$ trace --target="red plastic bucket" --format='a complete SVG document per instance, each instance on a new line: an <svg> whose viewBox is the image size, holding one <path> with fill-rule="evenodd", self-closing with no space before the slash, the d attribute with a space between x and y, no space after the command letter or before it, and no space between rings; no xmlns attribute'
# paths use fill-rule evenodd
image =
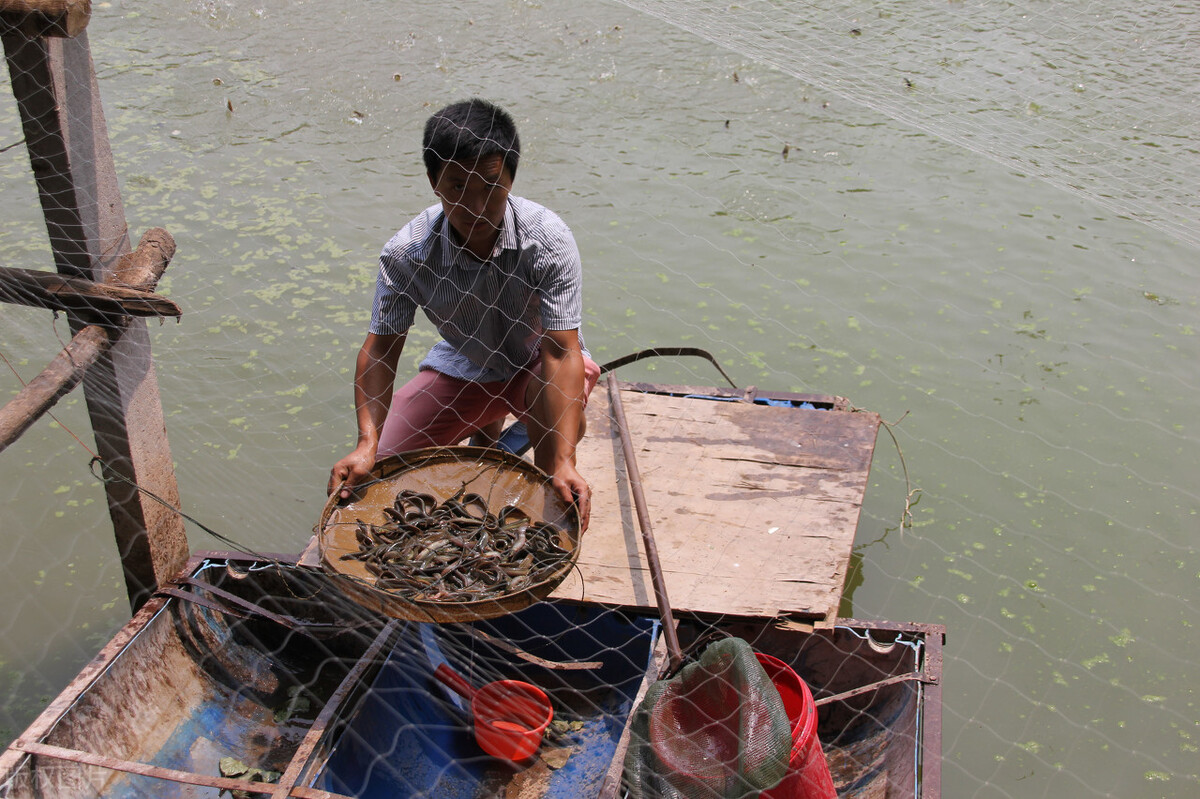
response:
<svg viewBox="0 0 1200 799"><path fill-rule="evenodd" d="M815 704L809 688L789 665L772 656L756 652L758 661L779 692L792 727L792 746L788 771L778 785L760 794L761 799L836 799L836 790L817 733L817 716Z"/></svg>

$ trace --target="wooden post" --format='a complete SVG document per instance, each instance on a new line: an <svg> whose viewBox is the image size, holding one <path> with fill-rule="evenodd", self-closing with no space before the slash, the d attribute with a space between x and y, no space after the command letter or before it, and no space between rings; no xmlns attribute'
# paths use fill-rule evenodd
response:
<svg viewBox="0 0 1200 799"><path fill-rule="evenodd" d="M2 34L7 61L58 272L99 282L131 283L127 275L115 275L131 245L85 30L73 38L31 38L21 28L5 27ZM146 493L150 492L173 508L180 504L145 321L123 317L116 326L117 339L85 373L83 385L99 456L103 459L107 498L132 607L138 609L159 584L173 576L186 564L188 549L182 517ZM72 330L77 333L86 322L71 314Z"/></svg>

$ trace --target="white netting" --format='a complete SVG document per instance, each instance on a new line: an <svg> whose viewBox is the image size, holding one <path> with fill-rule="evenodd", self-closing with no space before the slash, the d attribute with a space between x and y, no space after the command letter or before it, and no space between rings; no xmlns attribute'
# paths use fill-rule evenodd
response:
<svg viewBox="0 0 1200 799"><path fill-rule="evenodd" d="M95 4L88 32L132 245L151 227L167 228L179 246L158 290L184 308L183 321L148 325L190 547L299 553L320 516L331 465L355 445L351 382L384 242L434 200L420 155L421 124L441 104L478 94L513 111L524 143L514 190L561 214L578 241L584 272L583 336L598 363L655 345L709 350L742 387L841 395L897 424L878 441L841 608L844 616L948 625L942 775L945 796L1191 796L1197 788L1197 658L1185 644L1196 624L1197 405L1195 252L1200 242L1196 10L1171 2L856 4L621 2L301 4L274 1L247 6L231 2ZM128 603L82 391L76 389L2 454L7 615L0 619L0 729L12 741L128 619ZM929 681L926 634L841 629L816 636L766 627L739 631L753 646L785 656L821 699L897 675L919 676L821 706L821 736L842 793L915 783L914 714L942 689ZM390 792L498 779L480 752L409 769L414 753L464 752L473 745L463 710L429 681L432 649L417 625L404 624L388 661L342 709L339 790ZM557 734L571 761L595 727L618 728L651 654L614 641L647 641L656 616L650 594L643 614L604 612L578 643L556 651L546 639L581 622L558 608L498 630L444 632L443 654L476 682L513 673L569 683L580 674L530 663L495 643L507 640L551 660L614 661L621 691L598 699L591 685ZM347 672L375 639L381 619L326 592L315 614L370 623L340 644L316 643L261 615L246 626L202 604L189 611L244 656L201 672L237 668L303 675L245 703L251 717L279 729L308 698L303 724L280 735L294 744L338 683L304 669ZM0 83L0 266L51 271L73 238L46 225L15 98L11 59ZM66 316L5 303L0 313L5 398L14 396L72 337ZM309 577L284 590L266 560L246 579L218 559L202 573L233 593L270 606L283 590L307 596ZM620 378L699 386L722 384L708 362L660 357L621 368ZM761 563L737 545L772 507L786 526L802 517L788 499L722 528L731 569ZM419 317L398 366L406 378L439 336ZM667 470L693 491L711 477L682 461ZM683 501L650 508L664 524L696 510ZM668 568L686 572L697 555L683 548L662 553ZM178 662L212 663L193 643L177 643ZM206 742L196 748L208 760L241 754ZM685 646L712 631L685 629ZM379 723L387 741L360 732Z"/></svg>

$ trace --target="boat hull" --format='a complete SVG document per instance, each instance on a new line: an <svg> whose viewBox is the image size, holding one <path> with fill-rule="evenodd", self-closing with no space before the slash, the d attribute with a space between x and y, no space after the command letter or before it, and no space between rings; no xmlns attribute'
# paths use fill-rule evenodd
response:
<svg viewBox="0 0 1200 799"><path fill-rule="evenodd" d="M318 571L281 560L251 560L230 552L196 556L176 585L150 601L0 758L0 796L12 799L118 797L211 797L248 784L222 773L222 756L273 773L274 785L255 785L282 797L419 796L431 783L410 777L419 767L454 776L460 787L442 796L492 795L515 780L530 779L551 749L567 749L565 763L547 777L542 795L618 796L629 712L666 660L652 608L631 609L560 600L538 603L514 615L468 624L428 625L379 617L346 598ZM810 687L818 707L818 734L840 797L936 799L940 789L941 626L855 621L816 630L774 618L678 615L680 643L694 650L715 635L734 635L791 666ZM536 760L512 766L485 756L470 736L470 719L429 677L441 657L470 672L475 681L512 676L547 688L563 720L582 722L550 735Z"/></svg>

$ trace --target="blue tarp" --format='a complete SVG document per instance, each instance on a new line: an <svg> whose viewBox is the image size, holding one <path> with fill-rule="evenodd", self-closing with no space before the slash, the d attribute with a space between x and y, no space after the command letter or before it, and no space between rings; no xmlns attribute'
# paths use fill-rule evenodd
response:
<svg viewBox="0 0 1200 799"><path fill-rule="evenodd" d="M475 743L471 719L455 696L433 679L433 671L441 657L476 686L495 679L518 679L537 685L549 694L557 719L541 749L563 749L569 755L563 767L549 771L546 797L568 799L596 792L608 770L639 686L649 666L659 621L604 609L545 601L514 614L470 625L486 636L472 635L465 625L407 625L372 686L351 715L314 787L366 799L421 797L453 799L492 795L531 763L514 764L488 756ZM593 661L601 663L598 669L558 670L531 663L487 641L507 642L534 657L556 662Z"/></svg>

